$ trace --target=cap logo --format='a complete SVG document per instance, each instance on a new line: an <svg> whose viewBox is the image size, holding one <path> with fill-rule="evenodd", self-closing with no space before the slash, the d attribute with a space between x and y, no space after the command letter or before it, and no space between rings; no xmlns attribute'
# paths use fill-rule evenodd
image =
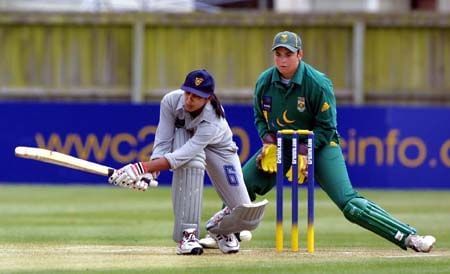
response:
<svg viewBox="0 0 450 274"><path fill-rule="evenodd" d="M195 79L195 86L197 86L201 85L204 80L203 78L197 77Z"/></svg>
<svg viewBox="0 0 450 274"><path fill-rule="evenodd" d="M288 35L286 34L282 34L280 38L280 40L282 43L286 43L288 40Z"/></svg>

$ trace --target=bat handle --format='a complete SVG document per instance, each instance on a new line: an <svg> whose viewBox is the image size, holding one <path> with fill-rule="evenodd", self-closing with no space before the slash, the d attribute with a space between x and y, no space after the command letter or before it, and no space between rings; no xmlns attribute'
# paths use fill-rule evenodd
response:
<svg viewBox="0 0 450 274"><path fill-rule="evenodd" d="M109 177L113 174L115 170L111 168L109 168L108 171L108 175L107 176Z"/></svg>

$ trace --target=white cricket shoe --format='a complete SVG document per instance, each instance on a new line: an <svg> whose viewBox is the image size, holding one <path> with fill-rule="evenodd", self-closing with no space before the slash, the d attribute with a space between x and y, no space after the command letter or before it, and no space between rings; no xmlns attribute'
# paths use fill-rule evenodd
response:
<svg viewBox="0 0 450 274"><path fill-rule="evenodd" d="M204 248L216 249L219 248L218 244L215 238L213 237L208 233L205 237L200 239L199 242ZM252 233L251 232L247 230L244 230L239 233L235 233L235 235L237 238L239 242L243 242L250 241L252 237Z"/></svg>
<svg viewBox="0 0 450 274"><path fill-rule="evenodd" d="M219 248L222 252L222 253L227 254L235 253L239 252L240 244L237 238L234 234L234 233L226 235L218 234L220 235L212 234L213 233L209 234L215 239Z"/></svg>
<svg viewBox="0 0 450 274"><path fill-rule="evenodd" d="M428 235L424 236L416 235L410 235L406 240L406 246L416 251L417 252L422 252L426 253L430 252L434 245L436 241L435 237Z"/></svg>
<svg viewBox="0 0 450 274"><path fill-rule="evenodd" d="M182 240L178 243L177 247L177 251L176 251L178 255L201 255L203 252L203 248L200 244L199 241L195 235L196 229L194 228L190 228L192 229L187 229L183 231L183 236Z"/></svg>
<svg viewBox="0 0 450 274"><path fill-rule="evenodd" d="M208 248L215 249L219 248L217 242L215 238L214 238L208 233L205 237L200 239L199 242L204 248Z"/></svg>

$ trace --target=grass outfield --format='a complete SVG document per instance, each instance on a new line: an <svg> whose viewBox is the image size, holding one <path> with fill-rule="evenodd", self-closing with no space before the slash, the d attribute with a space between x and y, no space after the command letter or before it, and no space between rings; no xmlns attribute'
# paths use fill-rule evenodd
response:
<svg viewBox="0 0 450 274"><path fill-rule="evenodd" d="M275 206L273 192L267 197L270 202L263 222L253 234L253 241L241 243L241 250L238 254L223 255L217 250L206 250L202 256L179 256L175 254L175 244L171 241L172 221L170 188L162 187L143 193L111 187L56 186L20 186L0 185L0 273L167 273L378 273L450 273L450 192L424 191L384 191L360 190L362 194L379 204L398 218L412 224L421 232L436 235L437 245L430 254L419 254L412 251L405 252L387 241L347 221L320 189L316 193L316 251L313 255L305 252L305 211L303 202L301 210L301 253L286 252L279 254L274 251ZM220 206L219 198L212 188L206 188L202 218L205 222ZM285 224L285 245L288 245L289 219ZM285 217L289 218L289 211L285 210ZM304 190L300 198L305 200ZM290 200L286 199L286 208Z"/></svg>

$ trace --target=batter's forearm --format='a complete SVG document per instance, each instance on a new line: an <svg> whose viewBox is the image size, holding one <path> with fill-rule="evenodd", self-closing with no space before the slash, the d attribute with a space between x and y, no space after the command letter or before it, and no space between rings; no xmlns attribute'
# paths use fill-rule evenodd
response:
<svg viewBox="0 0 450 274"><path fill-rule="evenodd" d="M145 162L143 162L144 170L147 172L151 173L157 171L162 171L170 169L170 165L168 160L164 157L162 157L160 158Z"/></svg>

